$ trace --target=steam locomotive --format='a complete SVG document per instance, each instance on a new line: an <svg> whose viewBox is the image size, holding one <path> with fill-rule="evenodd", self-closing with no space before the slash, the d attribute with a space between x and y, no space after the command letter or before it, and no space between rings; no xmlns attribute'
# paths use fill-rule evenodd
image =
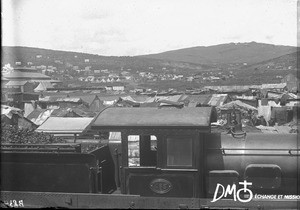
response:
<svg viewBox="0 0 300 210"><path fill-rule="evenodd" d="M176 208L245 207L285 208L298 209L300 205L300 144L296 134L278 134L244 133L240 135L211 133L211 122L216 121L216 110L211 107L198 107L196 108L109 108L102 111L94 120L91 125L91 129L97 132L114 132L120 135L120 141L112 141L87 154L81 153L80 144L34 145L13 145L2 146L1 159L1 199L7 201L28 198L24 202L31 206L50 206L100 208L104 207L117 208ZM41 200L49 202L41 204Z"/></svg>

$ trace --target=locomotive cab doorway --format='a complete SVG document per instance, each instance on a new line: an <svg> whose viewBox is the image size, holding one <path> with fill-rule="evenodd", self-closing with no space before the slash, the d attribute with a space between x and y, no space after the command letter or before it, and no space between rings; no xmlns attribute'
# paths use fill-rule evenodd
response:
<svg viewBox="0 0 300 210"><path fill-rule="evenodd" d="M128 166L131 167L143 167L141 166L155 167L157 164L157 137L153 135L129 135L127 139L128 139Z"/></svg>

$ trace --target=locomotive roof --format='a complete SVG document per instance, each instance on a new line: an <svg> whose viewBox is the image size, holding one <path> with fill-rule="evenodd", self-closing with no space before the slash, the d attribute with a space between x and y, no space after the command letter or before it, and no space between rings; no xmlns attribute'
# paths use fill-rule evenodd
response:
<svg viewBox="0 0 300 210"><path fill-rule="evenodd" d="M212 120L216 118L212 107L188 107L180 109L176 108L158 108L148 107L146 108L108 108L99 113L95 120L91 123L92 129L102 128L117 127L187 127L191 128L204 127L209 127Z"/></svg>

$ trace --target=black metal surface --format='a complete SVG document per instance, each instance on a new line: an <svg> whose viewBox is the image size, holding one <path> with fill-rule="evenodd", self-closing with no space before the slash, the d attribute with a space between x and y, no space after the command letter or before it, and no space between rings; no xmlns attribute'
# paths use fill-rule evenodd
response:
<svg viewBox="0 0 300 210"><path fill-rule="evenodd" d="M253 186L258 185L262 182L265 182L267 186L278 181L280 181L280 185L270 189L263 187L259 189L254 189L252 186L253 193L274 194L287 194L298 195L300 194L298 182L299 170L299 154L298 139L296 134L275 134L247 134L246 139L244 140L235 139L229 135L208 134L205 143L205 163L207 167L206 176L206 185L209 186L208 182L209 178L209 171L217 170L221 171L232 170L236 171L239 175L239 181L250 180L247 176L246 171L247 167L254 164L259 164L260 168L255 169L255 178L251 178L251 182L253 182ZM280 170L281 176L276 178L271 169L268 173L263 173L267 168L272 166L276 166ZM226 177L223 177L224 182L226 183ZM272 180L273 174L275 178Z"/></svg>
<svg viewBox="0 0 300 210"><path fill-rule="evenodd" d="M254 200L246 204L230 200L221 200L215 203L211 202L215 187L217 183L228 185L246 180L253 182L252 193L259 193L281 195L299 195L299 142L296 135L281 135L247 134L244 139L236 139L229 135L203 134L209 132L209 127L182 129L167 128L163 129L155 129L151 126L144 129L143 126L122 130L122 149L119 144L104 146L88 154L76 154L76 150L69 152L70 147L65 147L65 152L53 152L58 148L41 148L49 151L45 153L38 147L27 148L27 152L1 152L1 190L12 191L29 191L42 192L38 194L32 192L22 193L6 192L5 199L13 199L12 196L26 196L17 199L26 199L28 206L90 208L190 208L194 207L199 208L230 207L240 208L245 207L253 208L260 207L275 209L284 205L297 209L299 202L295 201L278 200L276 206L269 202ZM180 168L176 166L169 168L165 165L166 159L166 151L165 139L170 135L183 135L192 135L194 140L193 149L193 167ZM127 137L134 134L143 135L154 135L158 138L157 165L141 156L141 163L152 166L144 167L128 168L128 148ZM109 193L116 189L119 181L121 181L122 193L136 195L99 195L98 192ZM267 184L268 173L274 173L274 180ZM76 194L63 193L59 194L54 192L71 192ZM120 174L118 167L120 163L122 169ZM31 196L34 202L29 201ZM37 149L39 153L33 153ZM45 203L40 205L41 200ZM53 193L42 193L49 191ZM203 190L206 194L201 194Z"/></svg>
<svg viewBox="0 0 300 210"><path fill-rule="evenodd" d="M47 192L97 192L96 184L97 182L95 175L96 159L94 155L73 153L1 153L1 190L12 191L24 191Z"/></svg>
<svg viewBox="0 0 300 210"><path fill-rule="evenodd" d="M138 195L152 197L182 197L189 198L194 197L194 193L196 186L194 185L195 181L195 176L188 172L165 173L149 173L149 170L144 170L144 172L140 171L139 173L135 172L129 173L127 176L127 180L126 184L128 187L128 194Z"/></svg>
<svg viewBox="0 0 300 210"><path fill-rule="evenodd" d="M98 170L98 188L101 193L108 193L112 192L116 190L116 185L114 176L115 172L115 168L114 163L112 157L112 153L111 155L109 149L108 145L107 145L102 146L102 147L90 152L90 154L93 154L96 158L98 165L99 169Z"/></svg>
<svg viewBox="0 0 300 210"><path fill-rule="evenodd" d="M4 201L8 207L11 202L12 207L39 208L60 207L67 208L96 209L94 208L103 209L107 208L120 209L177 209L181 208L196 209L267 209L265 210L283 209L298 210L300 206L300 200L254 200L247 203L226 199L215 202L211 202L211 199L195 198L179 198L157 197L143 197L128 195L111 195L72 193L49 193L27 192L13 192L1 191L1 198L2 204L4 207ZM13 206L14 203L18 203L21 201L23 202L23 206Z"/></svg>

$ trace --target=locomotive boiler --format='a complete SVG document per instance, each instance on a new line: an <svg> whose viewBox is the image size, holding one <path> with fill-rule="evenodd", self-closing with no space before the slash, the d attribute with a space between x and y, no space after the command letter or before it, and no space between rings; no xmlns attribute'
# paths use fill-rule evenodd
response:
<svg viewBox="0 0 300 210"><path fill-rule="evenodd" d="M239 138L229 134L211 133L211 122L216 121L216 112L214 108L208 107L198 107L196 108L109 108L102 111L91 124L91 129L97 132L115 132L120 136L119 141L112 141L101 148L88 154L70 152L50 153L46 154L41 152L35 153L8 151L2 151L1 172L1 189L6 192L6 200L12 195L19 196L23 194L51 199L45 192L63 193L77 200L76 207L94 207L111 207L120 208L135 207L139 208L210 207L253 207L280 208L284 207L298 209L300 189L299 141L296 134L273 134L247 133ZM273 200L262 200L262 196L275 196ZM68 200L67 204L59 204L74 207L75 203ZM21 176L27 173L26 183ZM281 196L295 196L290 199ZM39 191L39 194L31 194ZM8 175L13 172L13 176Z"/></svg>

